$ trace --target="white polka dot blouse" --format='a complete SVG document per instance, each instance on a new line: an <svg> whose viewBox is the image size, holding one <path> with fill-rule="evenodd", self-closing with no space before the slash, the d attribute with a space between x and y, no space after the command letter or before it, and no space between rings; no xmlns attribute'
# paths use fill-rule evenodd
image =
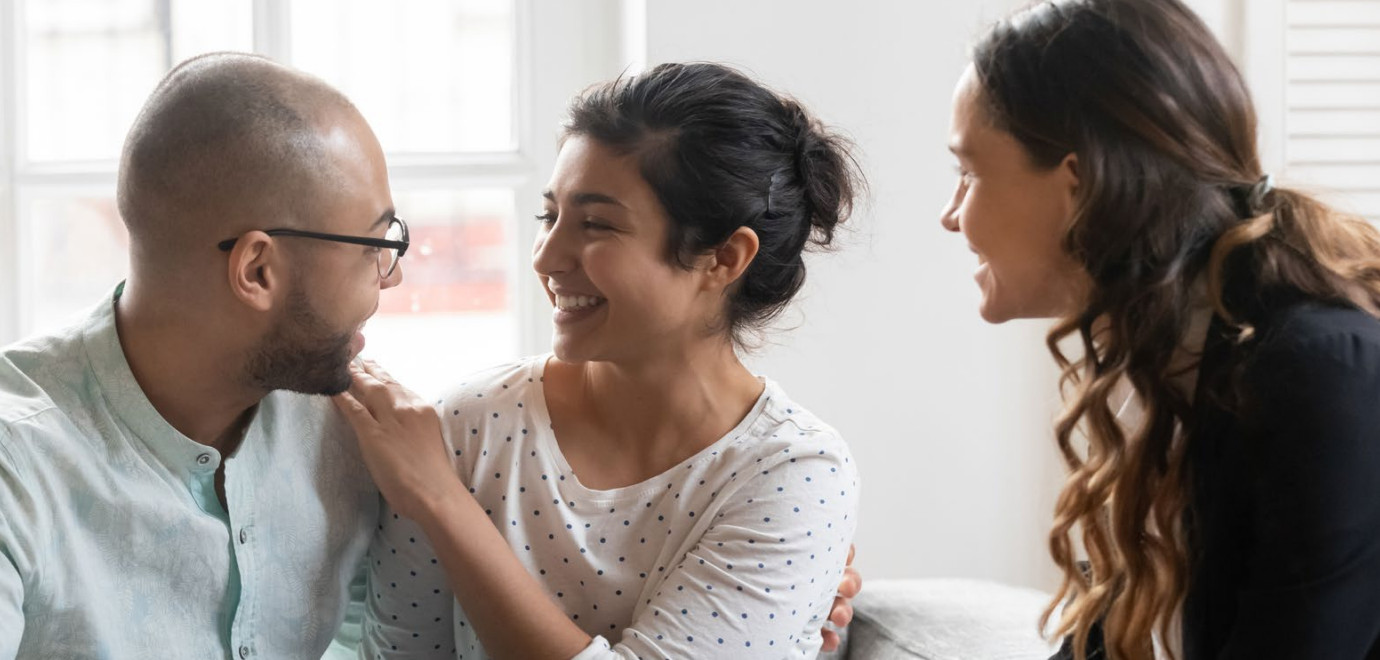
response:
<svg viewBox="0 0 1380 660"><path fill-rule="evenodd" d="M859 479L848 449L836 431L794 403L770 380L749 414L726 436L673 468L641 483L611 490L591 490L581 484L560 452L544 402L542 376L548 356L537 356L479 374L438 404L453 465L517 556L575 623L595 639L577 660L650 658L815 658L821 645L820 631L842 576L856 521ZM488 658L447 584L444 572L418 526L386 509L370 551L369 590L361 658Z"/></svg>

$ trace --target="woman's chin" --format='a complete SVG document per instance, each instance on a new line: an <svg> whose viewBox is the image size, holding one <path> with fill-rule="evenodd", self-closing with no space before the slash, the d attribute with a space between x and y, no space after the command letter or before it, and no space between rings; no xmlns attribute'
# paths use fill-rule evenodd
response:
<svg viewBox="0 0 1380 660"><path fill-rule="evenodd" d="M577 338L566 336L558 330L554 335L552 341L552 353L556 359L566 363L575 363L591 361L588 347L584 346Z"/></svg>
<svg viewBox="0 0 1380 660"><path fill-rule="evenodd" d="M990 324L1002 324L1014 318L999 306L984 298L979 311L983 320Z"/></svg>
<svg viewBox="0 0 1380 660"><path fill-rule="evenodd" d="M1000 295L990 269L985 265L979 269L975 277L981 292L981 298L979 312L984 321L993 324L1000 324L1013 319L1009 307Z"/></svg>

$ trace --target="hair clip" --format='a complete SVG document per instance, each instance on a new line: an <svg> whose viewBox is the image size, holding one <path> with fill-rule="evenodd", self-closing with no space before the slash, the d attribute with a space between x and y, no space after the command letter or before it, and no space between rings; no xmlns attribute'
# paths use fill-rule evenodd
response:
<svg viewBox="0 0 1380 660"><path fill-rule="evenodd" d="M1251 218L1264 213L1266 197L1274 190L1273 176L1268 173L1252 185L1235 185L1228 188L1237 214L1242 219Z"/></svg>

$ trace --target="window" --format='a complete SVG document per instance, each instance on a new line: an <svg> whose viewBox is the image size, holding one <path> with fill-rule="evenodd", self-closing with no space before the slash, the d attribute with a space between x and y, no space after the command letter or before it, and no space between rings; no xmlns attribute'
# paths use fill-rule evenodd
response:
<svg viewBox="0 0 1380 660"><path fill-rule="evenodd" d="M379 311L366 328L369 354L423 394L435 394L459 374L544 348L545 311L526 261L534 224L516 221L538 212L538 192L553 163L555 128L566 99L589 82L617 74L620 68L612 52L592 51L582 43L591 30L617 30L616 18L556 4L536 17L531 0L410 0L402 4L372 0L13 0L0 4L0 153L0 344L61 327L89 309L126 274L127 237L113 200L118 156L126 132L154 84L176 63L198 53L219 50L254 51L322 77L349 95L372 125L387 153L396 207L411 227L413 246L405 258L405 283L382 294Z"/></svg>
<svg viewBox="0 0 1380 660"><path fill-rule="evenodd" d="M1250 22L1246 62L1267 138L1263 149L1268 168L1281 174L1287 184L1301 186L1331 203L1380 223L1380 0L1251 0L1247 5Z"/></svg>

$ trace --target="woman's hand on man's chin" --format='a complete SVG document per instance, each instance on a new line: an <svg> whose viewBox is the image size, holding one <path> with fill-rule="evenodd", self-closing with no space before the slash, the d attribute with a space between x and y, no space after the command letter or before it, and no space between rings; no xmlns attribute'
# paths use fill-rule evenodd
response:
<svg viewBox="0 0 1380 660"><path fill-rule="evenodd" d="M363 458L379 489L394 511L424 525L443 504L457 495L463 496L468 493L453 469L444 445L439 417L432 405L397 382L373 361L357 360L350 367L353 379L349 390L331 398L355 431Z"/></svg>

